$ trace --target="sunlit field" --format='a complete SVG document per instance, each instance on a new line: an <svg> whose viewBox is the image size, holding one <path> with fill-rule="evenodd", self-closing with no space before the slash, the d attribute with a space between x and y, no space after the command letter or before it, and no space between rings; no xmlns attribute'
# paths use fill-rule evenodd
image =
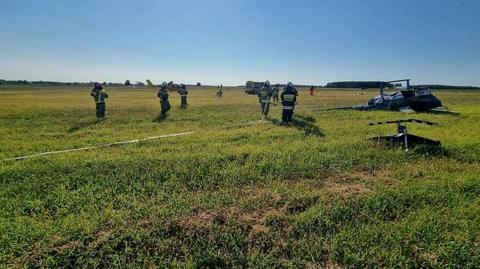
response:
<svg viewBox="0 0 480 269"><path fill-rule="evenodd" d="M467 268L480 265L480 91L433 91L446 106L461 115L428 114L406 114L399 112L321 111L328 107L362 104L377 94L376 90L345 90L317 89L314 96L309 96L306 88L301 90L292 126L278 125L281 115L281 106L271 106L269 121L260 121L260 106L256 96L246 95L241 88L227 88L222 99L215 97L215 89L191 87L186 110L181 110L179 93L171 92L171 109L166 118L158 118L160 108L155 89L108 88L107 119L97 123L89 87L4 87L0 90L0 160L50 151L70 149L162 135L189 132L193 134L15 161L0 161L0 267L192 267L312 268L401 267ZM396 125L368 126L368 122L412 118L438 122L439 126L408 124L409 132L441 141L443 147L437 150L415 149L408 152L385 148L369 140L372 136L396 132Z"/></svg>

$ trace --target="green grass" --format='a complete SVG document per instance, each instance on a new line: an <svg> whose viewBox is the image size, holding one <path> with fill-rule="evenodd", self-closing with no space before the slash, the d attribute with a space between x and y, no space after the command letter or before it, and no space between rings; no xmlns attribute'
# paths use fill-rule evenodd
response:
<svg viewBox="0 0 480 269"><path fill-rule="evenodd" d="M261 124L235 126L259 120L260 109L256 97L245 95L241 90L227 89L223 100L215 98L215 89L190 89L188 110L181 110L179 96L172 92L172 109L166 119L158 120L159 102L154 89L108 89L107 121L95 122L94 106L87 88L0 87L0 159L51 151L195 130L193 135L148 141L140 143L10 162L0 162L0 267L249 267L261 268L282 267L292 268L341 267L387 267L468 268L480 265L480 105L480 91L436 91L445 105L462 115L405 114L394 112L321 111L322 108L363 103L376 92L368 91L362 97L351 90L319 90L313 98L302 90L296 112L297 123L290 127L275 125L281 114L279 107L271 107L271 121ZM439 122L442 126L409 125L410 132L442 141L443 150L436 152L390 150L366 141L370 136L392 132L396 126L366 126L371 121L411 117Z"/></svg>

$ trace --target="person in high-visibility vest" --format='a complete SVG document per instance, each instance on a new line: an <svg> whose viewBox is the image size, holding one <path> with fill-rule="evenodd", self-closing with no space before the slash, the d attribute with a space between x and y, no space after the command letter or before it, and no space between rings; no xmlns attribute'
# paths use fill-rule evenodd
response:
<svg viewBox="0 0 480 269"><path fill-rule="evenodd" d="M187 98L188 92L187 88L185 84L180 84L179 90L178 91L181 97L181 106L184 110L187 106Z"/></svg>
<svg viewBox="0 0 480 269"><path fill-rule="evenodd" d="M161 115L166 115L166 114L170 109L171 107L168 99L169 97L167 86L168 84L165 82L163 82L157 94L157 95L160 99L161 109Z"/></svg>
<svg viewBox="0 0 480 269"><path fill-rule="evenodd" d="M267 80L263 85L258 94L259 101L261 105L262 113L262 119L266 119L268 115L269 111L270 100L272 95L272 89L270 85L270 82Z"/></svg>
<svg viewBox="0 0 480 269"><path fill-rule="evenodd" d="M105 99L108 98L108 95L101 85L100 83L96 82L94 83L94 87L92 90L90 95L94 98L96 107L96 116L98 120L104 120L106 111Z"/></svg>
<svg viewBox="0 0 480 269"><path fill-rule="evenodd" d="M217 85L217 91L216 96L220 98L223 98L223 90L224 92L223 87L223 85L219 85L218 87Z"/></svg>
<svg viewBox="0 0 480 269"><path fill-rule="evenodd" d="M298 93L296 89L294 87L292 82L288 82L288 83L281 95L282 105L283 105L282 118L282 123L286 124L290 124L292 122L292 118L294 111L297 99Z"/></svg>
<svg viewBox="0 0 480 269"><path fill-rule="evenodd" d="M280 85L279 84L275 84L275 85L272 90L272 99L274 100L272 100L275 106L278 104L279 100Z"/></svg>

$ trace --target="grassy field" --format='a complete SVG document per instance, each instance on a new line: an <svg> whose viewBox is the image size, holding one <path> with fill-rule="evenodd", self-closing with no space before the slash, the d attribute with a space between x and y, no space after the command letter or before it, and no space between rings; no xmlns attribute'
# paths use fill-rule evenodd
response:
<svg viewBox="0 0 480 269"><path fill-rule="evenodd" d="M246 96L242 90L227 89L223 99L216 99L214 89L190 89L188 110L180 110L179 94L171 93L172 108L167 118L159 119L159 102L154 89L108 89L107 121L96 122L93 102L87 88L0 87L0 159L56 150L80 147L167 134L196 131L191 135L153 140L140 143L17 161L0 161L0 267L153 267L168 267L341 268L380 267L471 268L480 265L480 91L436 91L444 104L461 115L406 114L395 112L320 111L325 107L361 104L377 92L368 90L363 96L352 90L318 90L313 98L301 90L294 126L286 127L274 124L280 117L280 107L271 107L271 121L259 122L260 110L256 96ZM367 127L369 121L410 118L437 121L441 126L409 125L410 132L442 141L442 150L414 150L407 153L380 147L367 140L369 136L394 132L395 126Z"/></svg>

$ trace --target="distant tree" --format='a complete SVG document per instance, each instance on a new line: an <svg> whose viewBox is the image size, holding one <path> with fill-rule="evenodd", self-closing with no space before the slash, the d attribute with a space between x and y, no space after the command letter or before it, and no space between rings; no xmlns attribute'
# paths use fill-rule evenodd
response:
<svg viewBox="0 0 480 269"><path fill-rule="evenodd" d="M24 80L18 80L16 81L12 84L17 84L18 85L23 84L27 85L25 84L29 84L28 81Z"/></svg>
<svg viewBox="0 0 480 269"><path fill-rule="evenodd" d="M136 86L140 87L144 87L145 85L143 82L139 81L137 81L135 85Z"/></svg>
<svg viewBox="0 0 480 269"><path fill-rule="evenodd" d="M106 86L107 84L107 82L103 82L102 85Z"/></svg>
<svg viewBox="0 0 480 269"><path fill-rule="evenodd" d="M124 84L126 86L131 86L131 84L130 80L126 80Z"/></svg>
<svg viewBox="0 0 480 269"><path fill-rule="evenodd" d="M389 84L379 81L343 81L341 82L336 82L328 83L327 86L329 88L378 88L382 85L385 87L390 88L388 87L393 87L393 84L387 83Z"/></svg>
<svg viewBox="0 0 480 269"><path fill-rule="evenodd" d="M199 82L197 82L196 85L198 87L202 86L203 85Z"/></svg>

